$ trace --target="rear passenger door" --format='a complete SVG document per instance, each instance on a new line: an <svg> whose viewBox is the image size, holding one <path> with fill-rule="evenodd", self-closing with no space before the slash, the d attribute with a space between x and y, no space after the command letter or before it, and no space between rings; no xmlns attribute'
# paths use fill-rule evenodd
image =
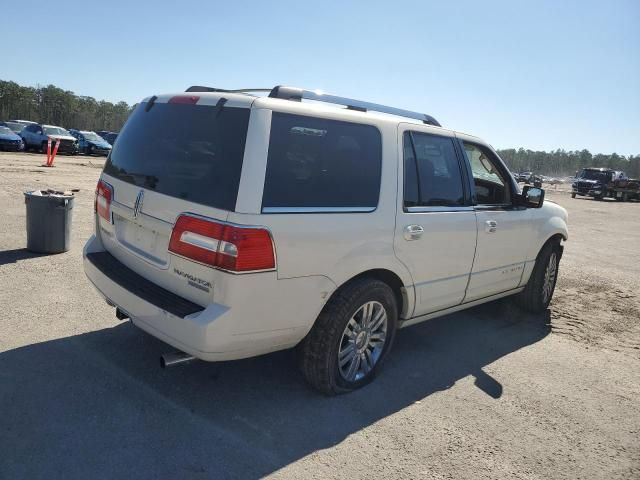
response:
<svg viewBox="0 0 640 480"><path fill-rule="evenodd" d="M396 254L409 270L413 278L416 296L416 304L413 316L421 315L460 304L463 300L473 262L477 236L475 211L471 203L467 171L457 142L453 134L439 128L423 127L412 124L401 124L399 128L400 149L403 153L399 178L399 199L394 244Z"/></svg>
<svg viewBox="0 0 640 480"><path fill-rule="evenodd" d="M471 169L473 194L478 228L478 238L475 258L465 302L471 301L517 288L521 280L531 235L530 210L516 204L517 187L508 170L499 158L488 146L476 143L473 139L461 138L461 145Z"/></svg>

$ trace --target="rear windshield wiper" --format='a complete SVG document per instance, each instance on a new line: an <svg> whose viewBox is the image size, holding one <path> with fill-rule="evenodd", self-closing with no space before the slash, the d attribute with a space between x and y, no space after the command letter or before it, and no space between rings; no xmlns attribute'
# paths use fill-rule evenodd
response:
<svg viewBox="0 0 640 480"><path fill-rule="evenodd" d="M148 112L153 106L154 105L156 100L157 100L157 95L156 97L155 95L150 98L145 107L145 112Z"/></svg>

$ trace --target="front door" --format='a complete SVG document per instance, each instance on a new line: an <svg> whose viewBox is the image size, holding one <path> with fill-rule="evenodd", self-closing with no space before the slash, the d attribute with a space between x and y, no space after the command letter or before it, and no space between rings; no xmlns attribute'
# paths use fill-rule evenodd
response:
<svg viewBox="0 0 640 480"><path fill-rule="evenodd" d="M531 230L530 221L531 211L515 204L516 186L504 164L490 148L463 138L462 146L471 168L473 179L478 236L475 259L464 302L471 301L510 290L518 287L523 273Z"/></svg>
<svg viewBox="0 0 640 480"><path fill-rule="evenodd" d="M416 299L413 316L418 316L460 304L464 297L473 261L477 235L476 214L471 202L462 155L453 134L440 128L402 124L399 128L399 139L403 153L399 177L399 201L394 242L396 256L405 264L413 277Z"/></svg>

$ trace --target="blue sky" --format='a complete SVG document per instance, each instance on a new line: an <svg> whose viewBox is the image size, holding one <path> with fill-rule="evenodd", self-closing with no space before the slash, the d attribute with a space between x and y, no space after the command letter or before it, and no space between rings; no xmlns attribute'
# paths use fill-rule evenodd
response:
<svg viewBox="0 0 640 480"><path fill-rule="evenodd" d="M640 0L579 1L420 1L224 2L183 0L146 2L124 1L86 1L32 2L27 10L21 2L6 1L1 8L4 45L0 67L0 78L27 85L50 84L102 100L135 102L152 93L179 91L194 83L225 88L271 87L277 84L300 86L433 114L444 126L481 136L498 148L519 147L550 150L587 148L595 153L640 154Z"/></svg>

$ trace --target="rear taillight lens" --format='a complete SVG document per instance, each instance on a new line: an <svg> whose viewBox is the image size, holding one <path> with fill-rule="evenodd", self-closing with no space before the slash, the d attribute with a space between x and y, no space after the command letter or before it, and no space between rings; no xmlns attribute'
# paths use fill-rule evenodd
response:
<svg viewBox="0 0 640 480"><path fill-rule="evenodd" d="M169 245L169 251L176 254L206 265L233 272L244 272L270 270L275 268L275 261L273 241L268 230L256 227L242 227L220 223L215 221L189 215L180 215L177 220L173 229Z"/></svg>
<svg viewBox="0 0 640 480"><path fill-rule="evenodd" d="M100 180L97 185L95 197L94 210L99 216L111 222L111 215L110 208L113 197L113 187L104 181Z"/></svg>

